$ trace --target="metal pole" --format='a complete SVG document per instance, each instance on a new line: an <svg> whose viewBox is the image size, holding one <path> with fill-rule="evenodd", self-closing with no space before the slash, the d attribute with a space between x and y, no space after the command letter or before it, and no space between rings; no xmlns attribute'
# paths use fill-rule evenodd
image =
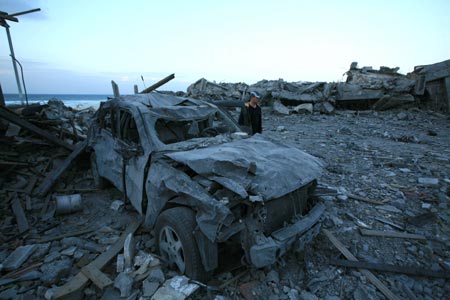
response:
<svg viewBox="0 0 450 300"><path fill-rule="evenodd" d="M12 41L9 29L9 26L8 26L5 21L6 26L4 26L6 29L7 36L10 49L12 61L16 79L17 84L18 88L19 99L20 99L22 105L24 104L22 91L22 87L21 86L18 72L15 58Z"/></svg>

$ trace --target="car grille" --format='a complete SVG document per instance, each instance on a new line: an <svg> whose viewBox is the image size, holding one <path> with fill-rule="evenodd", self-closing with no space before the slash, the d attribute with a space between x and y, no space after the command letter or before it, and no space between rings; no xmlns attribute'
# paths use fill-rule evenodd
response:
<svg viewBox="0 0 450 300"><path fill-rule="evenodd" d="M265 203L266 212L266 216L264 224L264 231L266 234L270 234L274 231L284 226L285 222L289 223L295 215L303 215L307 213L308 205L308 196L311 191L311 187L315 186L314 182L313 182L297 190L277 199L270 200L269 202Z"/></svg>

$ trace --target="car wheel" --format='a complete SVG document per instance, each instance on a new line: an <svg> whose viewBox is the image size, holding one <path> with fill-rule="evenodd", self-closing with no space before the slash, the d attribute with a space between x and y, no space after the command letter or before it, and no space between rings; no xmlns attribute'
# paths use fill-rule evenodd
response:
<svg viewBox="0 0 450 300"><path fill-rule="evenodd" d="M98 170L96 160L96 156L95 152L92 152L90 157L91 169L92 174L94 182L95 187L99 189L103 189L103 188L107 187L108 183L107 180L100 176Z"/></svg>
<svg viewBox="0 0 450 300"><path fill-rule="evenodd" d="M177 207L164 211L159 217L155 228L157 244L160 254L168 263L170 267L174 267L192 279L204 282L208 279L209 275L204 269L196 242L193 233L196 226L195 213L191 209L184 207Z"/></svg>

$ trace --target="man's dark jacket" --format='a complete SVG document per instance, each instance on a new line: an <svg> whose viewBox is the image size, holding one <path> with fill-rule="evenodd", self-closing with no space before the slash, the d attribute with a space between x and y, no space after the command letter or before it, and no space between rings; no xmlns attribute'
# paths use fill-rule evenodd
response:
<svg viewBox="0 0 450 300"><path fill-rule="evenodd" d="M258 133L262 133L262 115L261 108L258 104L254 109L249 102L247 102L241 107L241 111L239 117L239 122L238 120L239 125L246 127L243 129L249 129L249 133L253 135L253 134Z"/></svg>

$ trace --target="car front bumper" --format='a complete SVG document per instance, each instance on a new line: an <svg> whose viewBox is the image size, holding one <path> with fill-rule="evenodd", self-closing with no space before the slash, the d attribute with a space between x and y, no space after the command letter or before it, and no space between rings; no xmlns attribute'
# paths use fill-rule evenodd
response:
<svg viewBox="0 0 450 300"><path fill-rule="evenodd" d="M290 249L294 247L299 251L303 250L305 244L310 242L319 234L321 225L320 219L325 211L325 206L319 203L312 208L309 213L296 222L273 232L270 236L259 239L258 243L250 247L250 255L251 263L258 268L264 267L275 263L278 258L286 253Z"/></svg>

